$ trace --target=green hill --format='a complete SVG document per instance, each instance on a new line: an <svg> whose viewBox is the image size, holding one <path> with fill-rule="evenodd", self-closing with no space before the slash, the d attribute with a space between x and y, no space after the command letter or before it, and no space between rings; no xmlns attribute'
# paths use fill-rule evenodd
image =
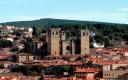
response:
<svg viewBox="0 0 128 80"><path fill-rule="evenodd" d="M87 25L100 24L113 24L111 23L100 22L88 21L84 21L72 20L58 19L45 18L45 19L36 20L30 21L23 21L11 22L1 23L1 25L10 25L20 27L24 26L25 27L30 27L34 26L41 27L49 27L53 25L58 25L56 26L63 25L69 25L67 24L74 25L83 25L81 26Z"/></svg>
<svg viewBox="0 0 128 80"><path fill-rule="evenodd" d="M31 21L25 21L13 22L1 23L1 25L9 25L19 27L31 27L35 26L37 28L38 32L42 31L43 29L43 32L46 28L53 27L61 27L63 29L72 29L87 28L91 31L95 32L96 34L96 36L91 41L95 40L96 42L101 43L105 43L105 45L106 47L116 45L115 41L116 42L120 43L122 41L127 41L128 37L128 24L124 24L110 23L102 22L86 21L70 20L58 19L54 19L46 18L44 19L37 20Z"/></svg>

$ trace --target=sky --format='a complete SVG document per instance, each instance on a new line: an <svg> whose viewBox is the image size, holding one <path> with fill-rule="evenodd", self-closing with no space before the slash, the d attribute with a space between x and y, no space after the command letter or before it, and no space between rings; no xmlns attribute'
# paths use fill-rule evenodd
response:
<svg viewBox="0 0 128 80"><path fill-rule="evenodd" d="M128 24L128 0L0 0L0 23L6 22L17 21L21 21L34 20L43 18L47 18L64 19L77 20L94 21L106 22L117 23L124 23Z"/></svg>

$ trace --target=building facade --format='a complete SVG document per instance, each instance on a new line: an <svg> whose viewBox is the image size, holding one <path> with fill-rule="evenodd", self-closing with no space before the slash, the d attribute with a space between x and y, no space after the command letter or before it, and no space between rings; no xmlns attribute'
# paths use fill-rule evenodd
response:
<svg viewBox="0 0 128 80"><path fill-rule="evenodd" d="M79 54L86 55L84 54L89 54L89 31L84 29L72 30L62 30L59 28L52 28L48 30L48 51L49 55L57 56L62 55L70 55Z"/></svg>

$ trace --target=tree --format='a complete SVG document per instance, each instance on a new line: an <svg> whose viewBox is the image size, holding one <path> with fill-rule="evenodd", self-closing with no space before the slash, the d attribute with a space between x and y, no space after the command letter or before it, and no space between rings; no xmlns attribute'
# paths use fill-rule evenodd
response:
<svg viewBox="0 0 128 80"><path fill-rule="evenodd" d="M30 69L33 71L35 71L41 74L41 71L43 67L40 65L35 65Z"/></svg>
<svg viewBox="0 0 128 80"><path fill-rule="evenodd" d="M15 40L13 41L19 40L19 38L17 37L12 38Z"/></svg>
<svg viewBox="0 0 128 80"><path fill-rule="evenodd" d="M20 32L16 32L16 36L21 36L21 33Z"/></svg>
<svg viewBox="0 0 128 80"><path fill-rule="evenodd" d="M39 34L37 34L37 29L34 25L33 27L33 32L31 33L35 36Z"/></svg>
<svg viewBox="0 0 128 80"><path fill-rule="evenodd" d="M104 36L99 34L98 33L95 37L95 41L98 43L99 43L103 44L104 38Z"/></svg>
<svg viewBox="0 0 128 80"><path fill-rule="evenodd" d="M2 64L0 64L0 69L4 69L4 65Z"/></svg>
<svg viewBox="0 0 128 80"><path fill-rule="evenodd" d="M104 37L105 47L109 47L110 45L110 38L107 36Z"/></svg>
<svg viewBox="0 0 128 80"><path fill-rule="evenodd" d="M14 52L18 52L19 50L19 48L15 47L17 48L12 48L11 51Z"/></svg>
<svg viewBox="0 0 128 80"><path fill-rule="evenodd" d="M6 48L14 46L13 45L13 43L11 41L7 40L0 40L0 48Z"/></svg>
<svg viewBox="0 0 128 80"><path fill-rule="evenodd" d="M13 55L10 59L10 61L15 62L17 61L17 59L16 55Z"/></svg>
<svg viewBox="0 0 128 80"><path fill-rule="evenodd" d="M44 79L42 75L39 79L39 80L43 80Z"/></svg>
<svg viewBox="0 0 128 80"><path fill-rule="evenodd" d="M91 66L93 64L92 61L88 61L86 64L87 66Z"/></svg>

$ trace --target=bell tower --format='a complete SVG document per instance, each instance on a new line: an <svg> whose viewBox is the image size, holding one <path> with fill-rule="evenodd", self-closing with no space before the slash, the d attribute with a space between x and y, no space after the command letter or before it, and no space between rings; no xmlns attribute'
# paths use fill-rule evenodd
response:
<svg viewBox="0 0 128 80"><path fill-rule="evenodd" d="M89 54L89 31L87 30L81 29L79 30L80 34L80 38L79 36L80 40L80 54L85 55L85 54Z"/></svg>
<svg viewBox="0 0 128 80"><path fill-rule="evenodd" d="M49 55L58 56L60 55L60 33L61 29L59 28L52 28L48 30L48 51Z"/></svg>

